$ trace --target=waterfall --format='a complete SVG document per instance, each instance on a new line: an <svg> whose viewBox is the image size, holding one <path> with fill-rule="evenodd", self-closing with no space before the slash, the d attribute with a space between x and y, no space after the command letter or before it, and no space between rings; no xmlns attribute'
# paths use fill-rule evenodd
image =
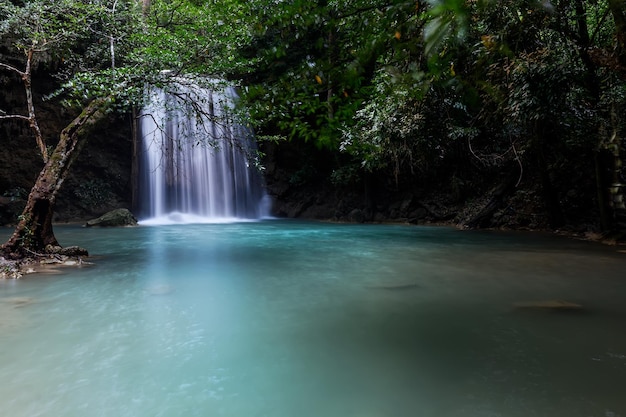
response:
<svg viewBox="0 0 626 417"><path fill-rule="evenodd" d="M143 224L222 222L259 219L269 215L269 199L264 190L263 178L254 163L256 145L251 130L233 121L232 107L238 96L232 87L220 87L218 83L208 88L181 82L176 85L175 91L169 92L155 88L150 91L149 103L141 111L138 132L141 146L138 157L139 181L139 207L137 212Z"/></svg>

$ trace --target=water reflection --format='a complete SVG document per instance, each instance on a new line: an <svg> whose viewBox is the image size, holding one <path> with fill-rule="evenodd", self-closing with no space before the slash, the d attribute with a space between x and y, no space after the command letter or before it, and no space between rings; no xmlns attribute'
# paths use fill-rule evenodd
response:
<svg viewBox="0 0 626 417"><path fill-rule="evenodd" d="M0 376L5 383L0 415L101 416L436 416L626 416L623 388L626 375L626 283L623 277L626 258L612 248L538 235L463 232L445 228L343 225L273 221L247 224L170 226L101 230L61 227L58 231L60 241L89 247L96 265L53 276L33 276L21 281L0 281L0 343L6 350L0 361ZM581 310L565 311L532 307L532 303L562 299L582 306Z"/></svg>

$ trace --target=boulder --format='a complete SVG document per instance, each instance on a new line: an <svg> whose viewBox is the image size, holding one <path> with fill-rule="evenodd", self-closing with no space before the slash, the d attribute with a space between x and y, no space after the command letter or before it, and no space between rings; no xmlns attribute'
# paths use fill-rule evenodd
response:
<svg viewBox="0 0 626 417"><path fill-rule="evenodd" d="M96 219L90 220L83 226L87 227L110 227L133 226L137 226L137 220L133 214L127 209L118 209L108 212Z"/></svg>
<svg viewBox="0 0 626 417"><path fill-rule="evenodd" d="M83 248L76 246L60 247L62 246L47 245L45 249L47 254L54 255L59 255L67 257L74 257L89 256L87 250Z"/></svg>

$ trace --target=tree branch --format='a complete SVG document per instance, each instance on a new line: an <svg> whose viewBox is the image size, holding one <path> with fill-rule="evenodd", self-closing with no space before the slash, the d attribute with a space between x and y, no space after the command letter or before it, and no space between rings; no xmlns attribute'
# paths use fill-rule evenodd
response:
<svg viewBox="0 0 626 417"><path fill-rule="evenodd" d="M34 100L32 92L32 85L31 74L32 62L35 51L33 49L29 49L27 55L26 69L22 76L27 100L28 114L29 114L28 118L29 124L33 132L37 144L40 150L44 163L47 163L49 157L47 147L38 123L35 110Z"/></svg>
<svg viewBox="0 0 626 417"><path fill-rule="evenodd" d="M0 119L19 119L27 121L29 121L29 119L27 116L21 115L0 115Z"/></svg>
<svg viewBox="0 0 626 417"><path fill-rule="evenodd" d="M25 73L14 67L4 63L0 62L0 68L4 68L10 71L15 72L21 76L19 77L23 77L25 74Z"/></svg>

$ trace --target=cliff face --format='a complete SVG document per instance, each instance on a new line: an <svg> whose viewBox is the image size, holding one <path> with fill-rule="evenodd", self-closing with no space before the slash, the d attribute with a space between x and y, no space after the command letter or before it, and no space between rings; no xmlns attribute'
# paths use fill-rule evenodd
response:
<svg viewBox="0 0 626 417"><path fill-rule="evenodd" d="M126 115L112 115L90 138L86 146L75 163L58 196L55 220L61 222L82 220L95 217L109 210L119 207L130 207L131 201L132 134L131 118ZM0 120L0 224L13 224L21 211L22 199L26 197L44 163L43 162L28 124L22 120ZM76 110L69 110L56 101L42 99L54 89L54 83L52 79L35 78L33 82L37 115L42 132L49 146L55 146L59 133L77 114ZM0 97L0 108L11 114L26 114L24 89L21 84L15 80L9 80L2 87L6 93Z"/></svg>

